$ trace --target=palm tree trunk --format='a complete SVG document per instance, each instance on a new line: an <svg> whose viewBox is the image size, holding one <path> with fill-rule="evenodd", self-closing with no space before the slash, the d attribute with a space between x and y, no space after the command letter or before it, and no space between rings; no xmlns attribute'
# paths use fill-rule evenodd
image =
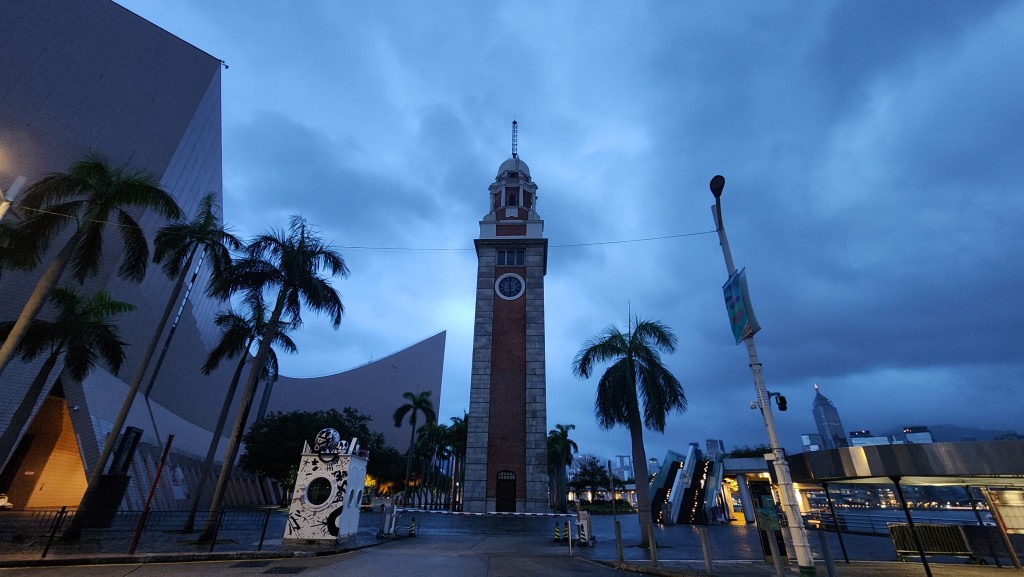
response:
<svg viewBox="0 0 1024 577"><path fill-rule="evenodd" d="M557 495L556 504L557 510L563 513L567 512L567 482L566 465L560 464L556 473L556 487Z"/></svg>
<svg viewBox="0 0 1024 577"><path fill-rule="evenodd" d="M61 538L66 541L77 540L81 532L80 518L87 518L83 514L103 470L113 451L137 394L149 363L159 342L159 338L174 307L176 300L187 275L179 274L156 331L149 344L120 409L97 460L94 464L88 478L88 485L79 506L78 512ZM187 261L186 267L190 267L195 253L194 248Z"/></svg>
<svg viewBox="0 0 1024 577"><path fill-rule="evenodd" d="M183 533L191 533L194 529L195 519L202 493L209 475L230 409L234 397L246 362L248 358L248 351L252 343L251 339L243 352L239 362L236 367L223 404L200 475L198 479L189 514L182 529Z"/></svg>
<svg viewBox="0 0 1024 577"><path fill-rule="evenodd" d="M636 488L638 507L638 514L642 538L642 546L650 546L651 561L657 564L656 544L653 527L653 521L651 511L651 502L649 494L648 476L646 472L647 459L642 436L643 427L638 411L631 411L629 428L631 440L631 448L633 463L633 470ZM634 407L636 403L635 397L633 401Z"/></svg>
<svg viewBox="0 0 1024 577"><path fill-rule="evenodd" d="M410 441L407 453L407 468L405 478L405 492L408 493L412 465L413 453L413 446L416 427L416 410L414 407L411 419L412 430L410 434Z"/></svg>
<svg viewBox="0 0 1024 577"><path fill-rule="evenodd" d="M176 308L183 311L185 301L189 299L191 291L201 269L205 256L205 251L191 275L188 287L183 296L180 294L184 285L184 280L193 264L193 260L199 247L194 246L184 266L179 273L176 285L170 296L161 321L150 344L154 349L167 323L170 319L170 314ZM177 323L173 323L169 331L154 368L143 394L148 400L154 387L156 379L164 361L176 329ZM154 352L149 352L149 358L144 361L146 368L140 368L143 375L150 362Z"/></svg>
<svg viewBox="0 0 1024 577"><path fill-rule="evenodd" d="M237 414L209 508L204 528L198 539L200 543L209 543L214 537L218 514L231 473L254 397L259 377L272 344L273 337L278 331L284 305L285 292L283 288L279 293L275 307L262 338L244 389Z"/></svg>
<svg viewBox="0 0 1024 577"><path fill-rule="evenodd" d="M50 264L39 279L7 338L0 347L0 375L14 357L17 349L28 330L30 323L39 313L53 289L55 288L71 259L73 252L81 237L81 231L76 231Z"/></svg>
<svg viewBox="0 0 1024 577"><path fill-rule="evenodd" d="M11 456L14 452L22 436L22 432L28 424L32 411L43 392L50 375L63 349L63 342L52 350L26 392L12 416L7 428L0 437L0 473L6 467Z"/></svg>

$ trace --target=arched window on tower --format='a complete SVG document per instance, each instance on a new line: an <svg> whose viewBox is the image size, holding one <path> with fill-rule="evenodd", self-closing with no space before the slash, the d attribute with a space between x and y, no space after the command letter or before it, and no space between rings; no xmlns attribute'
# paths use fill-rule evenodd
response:
<svg viewBox="0 0 1024 577"><path fill-rule="evenodd" d="M518 196L514 193L511 193L508 195L507 206L518 206L517 197Z"/></svg>

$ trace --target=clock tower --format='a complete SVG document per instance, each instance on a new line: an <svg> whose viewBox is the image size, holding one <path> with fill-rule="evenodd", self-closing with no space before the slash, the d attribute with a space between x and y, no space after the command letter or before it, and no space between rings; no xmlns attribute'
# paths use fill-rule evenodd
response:
<svg viewBox="0 0 1024 577"><path fill-rule="evenodd" d="M543 512L547 510L546 393L544 310L544 277L546 273L548 240L543 236L543 222L537 213L537 185L533 182L529 168L516 154L516 125L513 121L513 155L501 164L494 182L489 186L489 211L480 223L480 236L475 241L478 263L469 422L466 463L464 507L467 512Z"/></svg>

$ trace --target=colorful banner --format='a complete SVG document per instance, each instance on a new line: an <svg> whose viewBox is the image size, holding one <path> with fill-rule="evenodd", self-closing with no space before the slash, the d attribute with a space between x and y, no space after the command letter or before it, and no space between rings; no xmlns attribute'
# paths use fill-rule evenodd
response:
<svg viewBox="0 0 1024 577"><path fill-rule="evenodd" d="M723 292L732 330L737 345L747 337L752 335L761 330L753 311L749 296L744 268L733 273L723 287Z"/></svg>

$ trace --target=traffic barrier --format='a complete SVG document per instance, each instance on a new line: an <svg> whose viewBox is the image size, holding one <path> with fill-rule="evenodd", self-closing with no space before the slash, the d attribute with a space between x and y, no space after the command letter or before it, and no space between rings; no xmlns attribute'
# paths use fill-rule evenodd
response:
<svg viewBox="0 0 1024 577"><path fill-rule="evenodd" d="M554 528L554 537L553 541L557 543L562 541L561 527L557 520L555 521Z"/></svg>
<svg viewBox="0 0 1024 577"><path fill-rule="evenodd" d="M416 535L416 522L414 516L410 521L409 529L408 534L409 537L415 537Z"/></svg>

